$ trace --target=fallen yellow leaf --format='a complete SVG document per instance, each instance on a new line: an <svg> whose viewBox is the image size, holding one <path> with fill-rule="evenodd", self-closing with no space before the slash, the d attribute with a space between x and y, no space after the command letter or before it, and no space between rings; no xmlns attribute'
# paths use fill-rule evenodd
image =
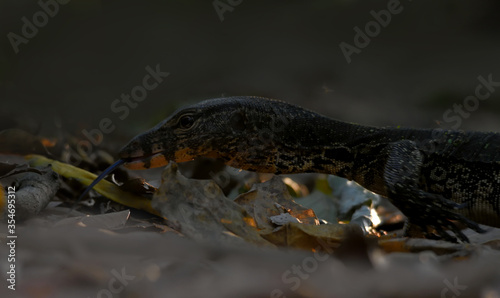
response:
<svg viewBox="0 0 500 298"><path fill-rule="evenodd" d="M102 180L93 188L100 194L116 202L129 207L142 210L161 217L160 213L151 206L151 200L123 191L117 186L106 180ZM64 177L74 179L87 186L98 176L75 166L54 160L38 155L27 155L25 158L31 166L38 166L51 165L52 169L60 175Z"/></svg>

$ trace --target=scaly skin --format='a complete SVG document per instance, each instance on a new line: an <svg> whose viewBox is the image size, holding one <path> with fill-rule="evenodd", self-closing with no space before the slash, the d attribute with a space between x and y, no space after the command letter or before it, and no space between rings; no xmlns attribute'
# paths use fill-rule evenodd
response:
<svg viewBox="0 0 500 298"><path fill-rule="evenodd" d="M386 197L408 217L410 224L423 228L423 233L427 235L427 228L433 229L442 237L451 241L456 239L444 230L449 229L462 241L468 240L452 221L459 221L477 231L482 231L475 222L500 227L500 133L466 132L446 130L431 130L400 128L378 128L337 121L286 102L255 97L231 97L208 100L179 110L149 131L137 136L120 151L120 157L129 169L141 169L165 166L169 161L184 162L201 156L221 159L230 166L251 171L281 174L313 172L337 175L355 181L367 189Z"/></svg>

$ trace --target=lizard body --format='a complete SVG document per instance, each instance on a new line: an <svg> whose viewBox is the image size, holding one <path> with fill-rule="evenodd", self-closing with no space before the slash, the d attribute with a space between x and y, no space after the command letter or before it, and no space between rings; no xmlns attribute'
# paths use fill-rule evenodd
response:
<svg viewBox="0 0 500 298"><path fill-rule="evenodd" d="M449 240L454 240L444 229L451 229L460 240L468 241L452 221L459 221L479 232L483 230L474 222L500 227L500 133L493 133L401 128L378 128L339 121L282 101L253 97L232 97L208 100L179 110L149 131L139 135L121 150L120 157L130 169L142 169L166 165L170 161L183 162L202 156L222 159L227 165L251 171L285 174L311 172L331 174L353 180L366 188L387 198L407 216L411 225L432 228L441 236Z"/></svg>

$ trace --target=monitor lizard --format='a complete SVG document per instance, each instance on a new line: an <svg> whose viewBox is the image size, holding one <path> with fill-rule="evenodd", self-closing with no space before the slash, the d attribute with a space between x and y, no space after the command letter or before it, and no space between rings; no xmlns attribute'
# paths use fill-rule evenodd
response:
<svg viewBox="0 0 500 298"><path fill-rule="evenodd" d="M426 236L436 236L452 241L461 240L467 243L468 239L454 222L459 222L478 232L485 232L477 223L500 227L500 133L488 132L467 132L455 130L388 127L379 128L335 120L283 101L257 97L245 96L211 99L180 109L150 130L133 138L119 153L120 158L115 167L123 164L130 169L143 169L164 166L170 161L181 162L189 161L199 157L208 157L221 159L229 166L255 172L286 174L311 172L331 174L353 180L365 188L387 198L408 217L407 227L417 227Z"/></svg>

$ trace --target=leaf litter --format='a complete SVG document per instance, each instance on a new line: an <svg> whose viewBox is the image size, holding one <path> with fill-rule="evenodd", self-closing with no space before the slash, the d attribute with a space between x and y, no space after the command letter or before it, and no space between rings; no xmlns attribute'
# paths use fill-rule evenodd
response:
<svg viewBox="0 0 500 298"><path fill-rule="evenodd" d="M20 263L25 269L23 293L33 293L35 288L51 294L73 292L82 277L89 282L82 290L87 295L96 295L95 289L104 288L114 272L126 268L128 274L135 277L126 288L126 293L157 293L148 286L153 279L163 294L188 293L186 297L211 297L258 296L269 296L273 293L284 293L290 296L315 297L370 295L390 297L414 297L443 291L443 280L454 282L456 278L468 287L471 295L498 283L499 229L492 229L484 235L465 230L473 244L455 244L437 240L401 238L391 230L383 237L375 232L377 210L382 222L400 217L381 199L380 203L372 194L341 181L330 183L333 194L329 194L324 186L310 189L293 181L276 176L262 183L258 181L234 200L227 198L219 187L211 181L185 178L174 163L166 167L158 190L139 179L126 179L118 183L102 180L92 194L96 206L89 206L84 212L70 211L71 201L79 192L73 190L76 184L87 185L97 176L60 160L67 151L47 139L20 134L24 144L32 144L22 154L57 152L55 159L35 155L27 156L28 163L0 163L0 182L3 186L2 203L6 207L5 188L12 184L31 190L40 202L33 206L19 225L24 244L19 249ZM8 141L9 148L0 154L12 153L17 148L14 141ZM83 165L91 165L97 156L86 156ZM212 292L206 293L206 278L212 280ZM171 280L192 284L191 288L177 286ZM0 135L5 139L16 134L11 131ZM65 268L66 275L59 274L57 268ZM287 248L288 252L276 251L276 247ZM351 224L336 224L339 218ZM429 272L441 279L429 279ZM6 255L5 247L0 247L1 255ZM394 282L389 285L385 282L388 277ZM113 161L101 154L108 164ZM20 211L24 204L20 198ZM316 203L307 205L309 199Z"/></svg>

